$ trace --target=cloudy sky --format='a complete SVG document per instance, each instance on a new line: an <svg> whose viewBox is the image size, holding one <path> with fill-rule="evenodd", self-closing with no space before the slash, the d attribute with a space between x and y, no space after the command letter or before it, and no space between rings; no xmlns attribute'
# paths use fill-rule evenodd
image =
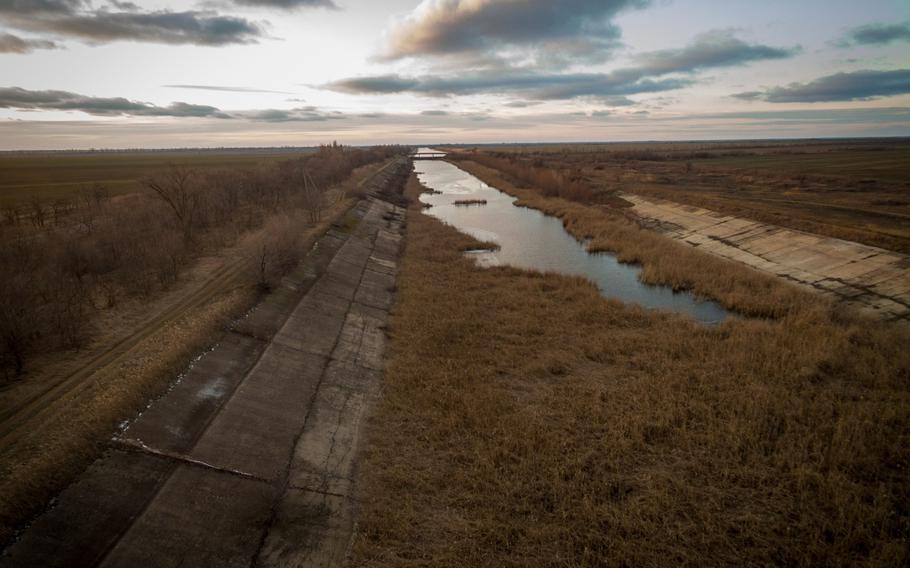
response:
<svg viewBox="0 0 910 568"><path fill-rule="evenodd" d="M910 1L889 0L519 0L0 0L0 149L309 145L334 140L351 144L528 141L604 141L789 137L910 135Z"/></svg>

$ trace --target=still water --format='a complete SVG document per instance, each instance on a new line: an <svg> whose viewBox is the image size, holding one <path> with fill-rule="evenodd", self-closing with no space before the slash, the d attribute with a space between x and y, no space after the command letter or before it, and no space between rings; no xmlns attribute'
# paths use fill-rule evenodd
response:
<svg viewBox="0 0 910 568"><path fill-rule="evenodd" d="M669 310L686 314L703 323L716 323L727 317L727 312L717 303L699 300L687 293L674 293L670 287L646 285L638 281L639 267L618 262L612 254L591 253L564 229L561 222L536 210L513 205L515 198L487 185L475 177L447 162L426 160L415 163L419 178L425 186L441 193L421 195L421 201L431 205L425 212L480 240L496 242L500 250L473 253L478 262L486 266L503 265L584 276L594 282L604 296L654 309ZM470 199L487 200L486 205L456 206L452 202Z"/></svg>

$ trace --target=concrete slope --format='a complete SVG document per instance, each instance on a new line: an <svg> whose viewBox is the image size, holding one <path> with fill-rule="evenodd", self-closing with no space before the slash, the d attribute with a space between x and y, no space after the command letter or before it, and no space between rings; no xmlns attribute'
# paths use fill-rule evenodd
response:
<svg viewBox="0 0 910 568"><path fill-rule="evenodd" d="M385 339L383 328L392 302L404 210L372 196L355 208L344 224L353 230L337 227L321 238L302 268L249 317L237 324L219 345L201 357L170 391L130 424L95 463L4 552L0 566L335 566L345 558L353 525L352 476L361 423L379 388Z"/></svg>
<svg viewBox="0 0 910 568"><path fill-rule="evenodd" d="M782 277L838 299L865 312L887 320L910 320L910 256L862 244L813 234L730 216L691 206L623 193L622 198L634 203L633 212L649 226L699 249Z"/></svg>

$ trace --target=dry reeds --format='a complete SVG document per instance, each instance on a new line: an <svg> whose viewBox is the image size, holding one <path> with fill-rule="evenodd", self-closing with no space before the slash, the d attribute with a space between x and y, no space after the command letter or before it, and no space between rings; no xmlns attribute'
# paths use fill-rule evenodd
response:
<svg viewBox="0 0 910 568"><path fill-rule="evenodd" d="M602 298L595 287L582 279L505 268L481 269L459 251L473 246L470 238L412 208L399 283L383 397L371 420L366 454L359 469L359 519L352 564L370 566L815 565L862 564L892 566L907 564L910 415L910 356L907 333L886 325L837 315L809 296L777 320L730 320L713 329L699 326L685 317L652 312ZM420 191L413 178L408 191Z"/></svg>
<svg viewBox="0 0 910 568"><path fill-rule="evenodd" d="M806 294L795 287L781 284L775 277L762 274L739 264L702 253L643 228L625 217L620 210L603 206L594 207L560 198L547 198L537 191L518 187L502 177L497 171L469 161L461 161L459 166L489 184L519 198L515 205L531 207L561 219L567 231L580 240L590 240L589 248L591 252L614 252L620 261L639 264L643 267L639 277L645 283L670 286L675 290L686 290L717 301L740 314L758 317L781 317L800 307L805 300Z"/></svg>

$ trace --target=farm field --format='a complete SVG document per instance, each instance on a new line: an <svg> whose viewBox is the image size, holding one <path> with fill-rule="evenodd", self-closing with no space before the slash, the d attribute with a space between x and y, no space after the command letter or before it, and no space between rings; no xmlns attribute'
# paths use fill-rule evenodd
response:
<svg viewBox="0 0 910 568"><path fill-rule="evenodd" d="M111 196L139 191L141 179L174 165L203 169L243 169L288 159L308 152L302 149L239 149L234 150L185 151L66 152L0 152L0 206L23 205L36 198L46 202L71 199L80 191L98 186L104 187Z"/></svg>

